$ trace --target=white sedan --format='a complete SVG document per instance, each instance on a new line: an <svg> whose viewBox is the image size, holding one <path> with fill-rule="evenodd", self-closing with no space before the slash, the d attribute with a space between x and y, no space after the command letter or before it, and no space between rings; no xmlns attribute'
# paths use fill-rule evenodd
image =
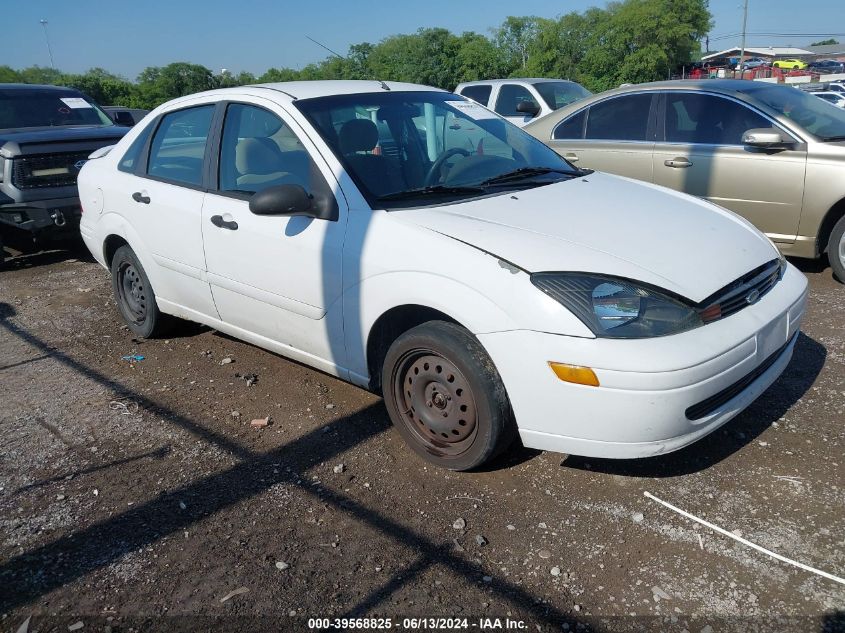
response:
<svg viewBox="0 0 845 633"><path fill-rule="evenodd" d="M774 382L790 360L806 304L807 281L758 230L734 214L706 202L651 185L573 167L541 143L483 107L454 94L422 86L374 81L280 83L220 90L183 97L160 106L109 151L97 151L80 172L81 234L96 259L111 272L118 308L134 334L149 338L163 333L173 316L196 321L382 394L392 421L411 447L430 462L456 470L473 469L502 451L518 435L525 446L587 456L626 458L658 455L684 447L731 420Z"/></svg>

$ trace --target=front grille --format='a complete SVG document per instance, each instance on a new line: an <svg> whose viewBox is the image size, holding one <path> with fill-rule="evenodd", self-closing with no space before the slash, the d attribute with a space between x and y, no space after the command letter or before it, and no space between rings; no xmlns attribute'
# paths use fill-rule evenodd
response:
<svg viewBox="0 0 845 633"><path fill-rule="evenodd" d="M776 259L755 269L712 295L700 303L698 310L704 322L708 323L734 314L754 303L772 289L782 276L783 270L780 260Z"/></svg>
<svg viewBox="0 0 845 633"><path fill-rule="evenodd" d="M798 336L797 331L787 343L768 357L756 368L739 380L728 387L708 398L686 409L685 416L692 421L702 419L739 395L774 364L788 347Z"/></svg>
<svg viewBox="0 0 845 633"><path fill-rule="evenodd" d="M87 160L91 150L76 152L69 152L19 157L13 160L12 182L18 189L31 189L72 185L76 183L79 170L75 166L75 162Z"/></svg>

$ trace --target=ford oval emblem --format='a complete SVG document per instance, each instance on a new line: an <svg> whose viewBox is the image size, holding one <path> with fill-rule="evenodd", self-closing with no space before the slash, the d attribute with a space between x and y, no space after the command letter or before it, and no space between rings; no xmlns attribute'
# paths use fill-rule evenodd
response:
<svg viewBox="0 0 845 633"><path fill-rule="evenodd" d="M86 164L87 160L80 160L75 163L74 164L75 169L78 171Z"/></svg>
<svg viewBox="0 0 845 633"><path fill-rule="evenodd" d="M754 288L745 298L745 300L748 305L754 304L758 300L760 296L760 292Z"/></svg>

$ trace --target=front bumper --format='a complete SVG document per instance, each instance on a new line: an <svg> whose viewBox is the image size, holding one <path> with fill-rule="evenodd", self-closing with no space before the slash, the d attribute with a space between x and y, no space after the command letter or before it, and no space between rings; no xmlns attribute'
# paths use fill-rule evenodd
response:
<svg viewBox="0 0 845 633"><path fill-rule="evenodd" d="M4 204L0 205L0 223L41 236L47 234L77 234L82 210L78 197L69 197Z"/></svg>
<svg viewBox="0 0 845 633"><path fill-rule="evenodd" d="M777 379L791 358L806 305L807 279L790 264L782 280L757 303L727 318L681 334L653 339L625 340L577 338L523 330L478 335L501 374L513 408L523 444L528 447L584 456L611 458L635 458L653 456L677 450L705 436L740 413ZM551 361L594 368L601 387L577 385L559 380L547 365Z"/></svg>

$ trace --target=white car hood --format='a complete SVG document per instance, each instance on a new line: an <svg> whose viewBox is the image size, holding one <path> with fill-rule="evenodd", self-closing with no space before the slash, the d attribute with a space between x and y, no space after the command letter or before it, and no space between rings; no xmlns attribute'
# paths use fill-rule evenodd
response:
<svg viewBox="0 0 845 633"><path fill-rule="evenodd" d="M594 173L587 176L554 184L446 206L391 211L391 215L476 247L531 272L552 271L573 271L601 273L637 280L671 291L695 302L699 302L751 270L779 256L768 239L742 218L717 206L661 187L602 173Z"/></svg>

